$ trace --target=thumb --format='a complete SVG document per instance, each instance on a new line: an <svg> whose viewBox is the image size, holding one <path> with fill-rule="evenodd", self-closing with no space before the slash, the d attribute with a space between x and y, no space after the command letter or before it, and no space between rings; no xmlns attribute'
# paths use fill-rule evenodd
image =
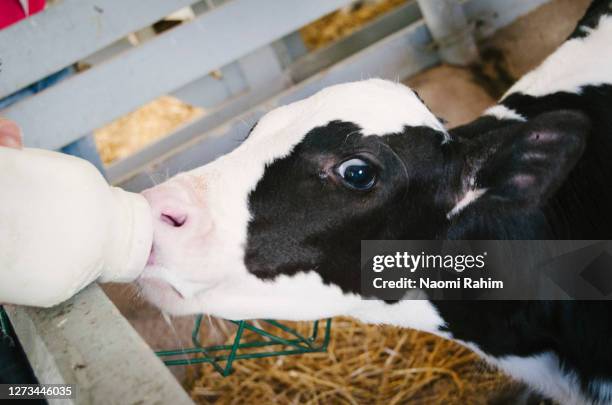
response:
<svg viewBox="0 0 612 405"><path fill-rule="evenodd" d="M22 137L21 130L18 125L14 122L6 119L0 118L0 146L10 147L18 149L22 147Z"/></svg>

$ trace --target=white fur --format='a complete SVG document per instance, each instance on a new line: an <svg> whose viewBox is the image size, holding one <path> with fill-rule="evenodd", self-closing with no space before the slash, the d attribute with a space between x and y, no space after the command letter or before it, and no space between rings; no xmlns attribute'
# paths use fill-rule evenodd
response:
<svg viewBox="0 0 612 405"><path fill-rule="evenodd" d="M507 356L497 359L486 356L487 360L496 365L506 373L512 377L527 384L540 393L555 400L561 404L570 405L579 405L592 403L581 394L579 382L575 374L571 373L567 373L561 370L558 358L552 353L547 352L538 355L527 357L511 356Z"/></svg>
<svg viewBox="0 0 612 405"><path fill-rule="evenodd" d="M594 380L589 383L589 386L592 391L599 394L599 397L602 399L601 404L612 404L612 381L598 380Z"/></svg>
<svg viewBox="0 0 612 405"><path fill-rule="evenodd" d="M561 91L575 93L579 93L582 86L606 84L612 83L612 16L602 16L596 29L590 31L589 35L583 38L575 38L567 41L562 45L537 68L525 75L514 85L509 89L504 98L513 93L521 93L537 97Z"/></svg>
<svg viewBox="0 0 612 405"><path fill-rule="evenodd" d="M526 121L526 119L515 111L503 105L499 104L487 109L482 115L486 115L495 117L500 120L511 120Z"/></svg>
<svg viewBox="0 0 612 405"><path fill-rule="evenodd" d="M479 198L486 193L487 189L476 189L467 191L465 195L457 203L447 214L447 219L450 219L455 216Z"/></svg>

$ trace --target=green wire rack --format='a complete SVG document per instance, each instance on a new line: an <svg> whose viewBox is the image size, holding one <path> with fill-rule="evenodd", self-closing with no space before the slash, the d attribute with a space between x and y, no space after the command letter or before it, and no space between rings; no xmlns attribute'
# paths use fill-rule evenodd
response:
<svg viewBox="0 0 612 405"><path fill-rule="evenodd" d="M194 347L182 349L157 351L156 354L169 366L209 363L223 376L228 376L232 371L232 366L235 360L251 359L268 357L321 352L326 352L330 340L331 318L323 321L314 321L311 336L303 336L295 330L275 320L262 320L267 324L290 336L288 338L276 335L259 327L247 321L230 321L238 327L232 344L203 347L200 341L200 332L203 316L199 314L196 318L191 338ZM264 340L244 341L244 331L250 331L262 337ZM319 336L319 329L324 329L323 336ZM262 349L270 349L265 351L257 351Z"/></svg>

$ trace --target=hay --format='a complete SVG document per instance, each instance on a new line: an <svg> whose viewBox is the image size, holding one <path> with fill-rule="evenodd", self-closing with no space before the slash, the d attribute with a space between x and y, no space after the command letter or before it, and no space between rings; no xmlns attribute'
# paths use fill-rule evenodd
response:
<svg viewBox="0 0 612 405"><path fill-rule="evenodd" d="M103 162L107 164L131 154L158 139L169 134L179 127L204 114L203 109L192 106L170 96L163 96L148 103L134 111L95 131L94 135L97 147Z"/></svg>
<svg viewBox="0 0 612 405"><path fill-rule="evenodd" d="M406 0L377 0L375 1L364 1L329 14L307 25L300 30L300 34L308 50L313 50L321 48L348 35L377 17L393 9L406 2Z"/></svg>
<svg viewBox="0 0 612 405"><path fill-rule="evenodd" d="M486 403L491 394L512 384L500 374L487 368L471 351L450 341L425 333L387 326L365 325L347 318L336 318L333 323L331 343L327 352L303 355L236 361L234 373L228 377L222 377L214 371L210 365L202 365L191 371L186 384L191 396L197 403L234 404L400 404L404 403L419 404L443 403L447 404ZM309 334L310 323L287 323L302 333Z"/></svg>

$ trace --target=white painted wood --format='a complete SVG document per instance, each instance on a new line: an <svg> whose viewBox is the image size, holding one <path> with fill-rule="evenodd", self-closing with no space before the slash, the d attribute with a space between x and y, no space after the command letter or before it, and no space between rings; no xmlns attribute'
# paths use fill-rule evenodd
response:
<svg viewBox="0 0 612 405"><path fill-rule="evenodd" d="M275 40L316 18L346 4L348 0L233 0L203 14L192 22L178 27L118 57L71 78L41 93L3 111L3 115L20 123L26 135L24 143L28 146L56 149L76 139L80 136L134 109L155 97L172 91L200 77L205 73L236 60L251 51Z"/></svg>
<svg viewBox="0 0 612 405"><path fill-rule="evenodd" d="M248 85L249 89L254 90L273 85L277 81L283 81L283 69L275 51L272 46L265 46L253 52L252 52L239 60L239 64L244 77ZM282 87L288 87L289 82L285 82Z"/></svg>
<svg viewBox="0 0 612 405"><path fill-rule="evenodd" d="M427 45L432 41L424 22L418 22L378 42L360 52L280 94L272 99L232 119L223 125L204 133L192 130L205 120L185 128L181 132L191 130L191 140L172 150L162 148L166 153L143 169L136 169L134 173L130 173L107 170L112 182L131 191L140 191L181 171L188 170L209 162L239 145L253 123L266 112L274 108L309 96L327 86L338 83L372 77L381 77L393 80L404 78L439 62L438 54ZM150 149L155 149L157 145L152 145Z"/></svg>
<svg viewBox="0 0 612 405"><path fill-rule="evenodd" d="M276 41L272 45L280 61L283 68L287 67L295 61L308 53L308 51L299 31L295 31Z"/></svg>
<svg viewBox="0 0 612 405"><path fill-rule="evenodd" d="M107 46L92 54L84 58L81 58L79 61L90 66L99 64L104 62L126 51L130 50L133 46L129 41L128 37L124 37Z"/></svg>
<svg viewBox="0 0 612 405"><path fill-rule="evenodd" d="M43 384L75 384L77 388L76 404L161 404L188 405L193 403L187 394L168 369L122 315L97 284L92 284L71 299L57 306L47 309L6 305L5 308L15 331L39 382Z"/></svg>
<svg viewBox="0 0 612 405"><path fill-rule="evenodd" d="M220 68L221 78L208 74L191 82L172 92L172 95L187 103L209 110L224 102L235 95L240 94L248 90L248 86L237 62L233 62Z"/></svg>
<svg viewBox="0 0 612 405"><path fill-rule="evenodd" d="M2 73L0 77L0 98L12 93L73 63L116 41L126 35L158 20L176 10L195 2L195 0L148 0L144 3L140 0L64 0L4 30L0 30L0 57L2 61Z"/></svg>

